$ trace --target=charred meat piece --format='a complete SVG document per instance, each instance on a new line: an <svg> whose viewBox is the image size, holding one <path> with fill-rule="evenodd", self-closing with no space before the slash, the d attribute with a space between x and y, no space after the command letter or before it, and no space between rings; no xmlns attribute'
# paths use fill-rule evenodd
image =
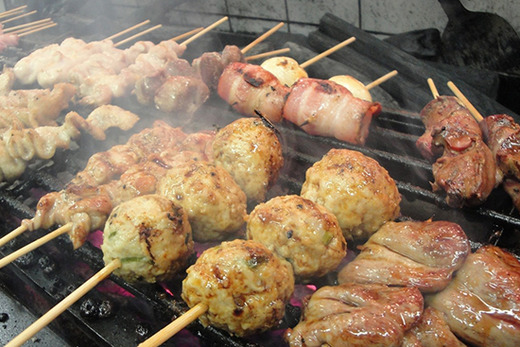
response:
<svg viewBox="0 0 520 347"><path fill-rule="evenodd" d="M205 52L200 57L193 60L192 65L206 85L207 85L210 90L216 90L221 76L226 66L234 62L238 62L245 63L244 56L238 47L234 45L226 45L221 53L215 52Z"/></svg>
<svg viewBox="0 0 520 347"><path fill-rule="evenodd" d="M291 347L345 346L401 346L405 332L414 326L420 318L423 311L423 298L419 290L413 287L401 288L374 284L368 285L348 283L335 286L326 286L317 290L306 304L301 321L292 329L287 330L285 337Z"/></svg>
<svg viewBox="0 0 520 347"><path fill-rule="evenodd" d="M209 90L208 88L201 79L195 77L179 76L169 76L157 90L154 99L155 105L160 111L172 113L173 112L183 112L187 114L193 114L209 97Z"/></svg>
<svg viewBox="0 0 520 347"><path fill-rule="evenodd" d="M218 95L240 113L245 115L256 116L257 112L273 122L279 122L282 118L282 111L285 101L290 89L284 85L271 73L257 65L235 62L226 66L219 80L217 89Z"/></svg>
<svg viewBox="0 0 520 347"><path fill-rule="evenodd" d="M396 286L413 286L424 292L434 292L444 289L451 280L453 272L460 268L470 250L468 238L460 226L452 222L428 220L424 222L415 221L397 222L387 222L363 245L358 247L361 251L357 257L340 270L337 278L340 283L354 282L359 283L375 283Z"/></svg>
<svg viewBox="0 0 520 347"><path fill-rule="evenodd" d="M453 332L464 341L476 346L520 346L520 262L511 254L495 246L488 245L480 248L474 253L470 254L462 266L457 272L452 282L442 291L433 295L426 296L425 300L428 305L444 313L447 322Z"/></svg>
<svg viewBox="0 0 520 347"><path fill-rule="evenodd" d="M157 91L163 84L168 77L173 76L197 77L197 73L192 67L187 60L179 58L168 62L164 69L159 70L154 73L141 77L136 81L133 93L135 94L137 100L140 104L147 105L152 104L154 100L154 97Z"/></svg>
<svg viewBox="0 0 520 347"><path fill-rule="evenodd" d="M479 125L467 109L460 105L457 98L448 96L440 96L428 103L421 112L421 118L426 127L426 131L417 141L416 145L426 159L435 160L432 167L435 182L431 185L434 191L442 190L446 191L446 201L451 207L475 206L483 203L487 198L496 185L496 166L494 156L483 140Z"/></svg>
<svg viewBox="0 0 520 347"><path fill-rule="evenodd" d="M348 89L332 81L307 78L300 78L292 87L283 108L283 118L295 124L311 135L329 136L344 141L355 144L364 144L369 132L372 117L380 113L382 106L378 103L370 102L354 97Z"/></svg>

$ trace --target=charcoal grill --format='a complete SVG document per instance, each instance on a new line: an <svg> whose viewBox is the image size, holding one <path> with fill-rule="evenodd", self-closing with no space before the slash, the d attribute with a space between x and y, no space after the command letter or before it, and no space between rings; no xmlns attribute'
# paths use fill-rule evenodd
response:
<svg viewBox="0 0 520 347"><path fill-rule="evenodd" d="M510 199L500 188L495 190L487 201L478 208L453 209L447 206L442 195L433 193L429 184L433 180L430 163L423 160L415 147L415 140L425 131L417 113L431 99L425 80L431 76L441 87L450 76L380 41L328 13L323 17L320 29L306 37L284 35L272 46L291 45L291 55L299 62L350 36L357 37L356 43L308 68L311 77L327 78L334 74L349 73L358 77L368 76L367 82L393 69L399 70L399 75L373 92L376 99L383 102L383 112L373 123L365 146L352 145L330 138L311 136L288 122L277 125L283 143L286 163L277 185L270 191L270 195L299 194L306 170L332 148L345 148L359 151L375 159L387 169L396 182L403 199L401 204L402 218L447 220L459 223L467 233L474 250L483 244L492 243L520 255L520 215L513 207ZM186 310L186 306L179 297L181 277L162 285L129 284L112 275L51 324L52 333L38 336L34 343L63 344L74 346L132 346L149 336ZM2 294L4 298L26 306L37 318L103 266L101 251L94 245L101 237L98 231L83 247L74 252L67 237L63 236L26 255L0 271ZM21 218L32 218L38 197L45 192L62 189L68 180L83 167L91 154L126 141L130 134L110 129L107 142L93 144L87 134L80 138L73 150L61 151L49 162L35 162L16 183L0 183L0 217L3 221L0 231L2 235L18 226ZM282 345L282 330L297 323L300 311L297 306L290 305L279 329L246 340L233 337L212 327L204 328L196 321L164 345L181 346L201 345L206 346L261 346ZM177 117L168 119L168 123L193 131L221 127L240 117L217 97L213 96L192 118ZM462 80L453 80L483 114L508 113L518 120L518 116L480 93ZM160 119L166 116L129 100L119 104L134 111L143 118L135 132L150 125L154 119ZM220 32L213 35L211 42L220 42L222 48L224 44L242 44L250 41L250 36ZM21 236L0 250L2 256L41 236L47 231L39 230ZM3 317L4 330L10 331L13 337L31 323L31 319L18 322L18 316ZM86 307L107 302L112 309L103 317L89 317ZM316 286L334 282L334 273L317 281ZM298 286L297 291L302 295L308 293L306 286Z"/></svg>

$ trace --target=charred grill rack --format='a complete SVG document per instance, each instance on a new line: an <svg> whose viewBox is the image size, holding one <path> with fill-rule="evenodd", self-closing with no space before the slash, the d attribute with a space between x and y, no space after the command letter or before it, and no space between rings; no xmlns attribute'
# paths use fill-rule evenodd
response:
<svg viewBox="0 0 520 347"><path fill-rule="evenodd" d="M440 82L448 77L432 68L418 73L413 67L425 69L421 62L410 60L394 81L383 86L385 93L397 97L399 107L385 105L382 114L374 120L365 146L352 145L329 138L310 136L292 124L284 123L277 126L284 146L285 165L279 181L269 194L299 194L307 169L331 148L344 148L357 150L377 160L396 181L403 198L401 205L403 218L449 220L460 224L468 235L475 250L482 244L493 243L520 255L520 215L512 206L510 199L500 188L496 189L485 204L478 208L452 209L447 206L442 195L431 192L430 183L433 179L430 164L421 158L415 147L415 140L425 131L417 113L430 98L425 83L426 77L431 77ZM129 284L112 275L52 323L50 327L70 345L133 346L165 325L187 308L179 297L182 277L163 285ZM74 252L65 235L0 270L1 288L40 317L56 303L103 266L101 251L89 242ZM78 146L69 151L59 151L50 163L35 162L14 184L0 183L0 218L5 221L1 227L0 236L18 226L21 218L32 218L38 197L45 192L62 189L68 180L83 167L91 154L126 141L129 134L111 130L107 141L94 144L87 135L77 140ZM191 325L188 332L179 333L168 345L194 345L258 346L281 345L283 329L296 323L299 316L299 309L290 305L280 329L249 340L238 339L211 327L203 329L197 322ZM218 97L214 96L190 119L175 118L168 121L175 126L183 126L189 131L222 127L240 116L235 113ZM342 36L355 36L364 48L382 52L381 42L327 14L323 23L331 20L342 25ZM130 100L120 106L133 110L143 118L135 132L150 126L154 118L164 118L164 114L142 107ZM314 77L328 78L333 64L341 64L341 70L349 64L337 54L313 67L308 73ZM43 235L46 231L41 230L31 233L26 233L0 250L2 256ZM366 66L367 70L386 70L397 68L386 55L386 64L374 62ZM326 27L308 37L311 46L318 41L312 38L328 34ZM88 305L109 302L109 310L103 313ZM475 106L495 107L494 102L482 97ZM412 99L405 97L415 92L409 90L402 92L401 84L418 87ZM222 35L222 43L234 44L236 37ZM334 274L318 281L318 285L334 282ZM467 87L463 81L454 81L461 88ZM364 52L358 53L367 55L367 60L375 57ZM307 47L303 47L300 53L305 55ZM88 316L95 311L98 317Z"/></svg>

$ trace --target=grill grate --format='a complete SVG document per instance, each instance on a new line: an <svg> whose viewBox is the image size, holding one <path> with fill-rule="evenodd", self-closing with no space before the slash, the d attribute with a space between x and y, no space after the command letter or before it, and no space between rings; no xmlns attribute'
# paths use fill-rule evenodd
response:
<svg viewBox="0 0 520 347"><path fill-rule="evenodd" d="M271 190L270 195L299 194L306 170L332 148L345 148L359 151L377 160L396 181L403 198L401 209L404 218L423 220L430 218L449 220L460 224L469 236L474 249L484 243L492 243L510 250L520 256L520 215L513 208L509 197L500 189L496 189L485 204L479 208L455 210L447 206L442 196L432 193L429 182L433 180L430 163L422 159L415 146L415 140L425 130L416 112L408 112L392 106L385 107L382 114L373 121L366 146L360 147L332 139L310 136L292 124L284 123L278 127L283 142L286 165L277 185ZM166 284L167 291L162 285L137 285L127 283L112 275L109 280L105 281L52 323L52 328L72 345L126 346L135 344L165 325L185 310L186 306L179 297L181 278ZM40 316L57 302L103 266L101 250L89 243L74 252L66 236L62 236L3 269L0 273L8 291L17 294L16 298L29 307L36 309L35 315ZM21 218L32 218L38 198L46 192L61 190L74 174L84 167L89 156L93 153L127 141L128 134L111 129L106 142L95 143L86 137L81 137L72 151L59 151L51 162L34 162L20 179L12 184L0 183L0 217L7 222L0 227L1 235L17 227ZM189 331L179 334L165 345L194 344L236 346L259 346L280 345L283 328L296 322L299 316L299 309L290 305L281 329L250 340L238 339L211 327L205 329L198 323L191 324ZM189 122L179 119L168 119L173 126L184 126L188 132L221 127L239 117L217 97L212 97ZM98 302L109 300L115 307L114 316L94 319L82 316L80 305L89 299ZM165 116L130 101L121 105L145 117L133 133L151 125L153 120ZM4 255L43 235L45 230L24 234L0 250L0 254ZM327 67L331 60L325 60L322 64ZM329 283L329 277L322 279L323 283ZM330 76L313 75L324 79Z"/></svg>

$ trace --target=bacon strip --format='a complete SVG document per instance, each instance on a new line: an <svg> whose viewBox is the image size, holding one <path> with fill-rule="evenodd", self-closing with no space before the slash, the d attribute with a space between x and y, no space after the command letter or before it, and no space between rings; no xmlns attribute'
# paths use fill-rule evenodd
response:
<svg viewBox="0 0 520 347"><path fill-rule="evenodd" d="M382 107L379 103L370 102L354 97L348 89L332 81L309 78L301 78L293 85L283 108L283 117L302 128L306 132L312 135L330 136L340 140L355 144L364 144L368 133L372 117L380 113Z"/></svg>
<svg viewBox="0 0 520 347"><path fill-rule="evenodd" d="M266 118L273 122L279 122L282 118L282 111L289 88L281 83L274 75L257 65L235 62L228 65L224 70L220 78L217 89L218 95L239 112L245 115L255 116L257 112L261 114Z"/></svg>

